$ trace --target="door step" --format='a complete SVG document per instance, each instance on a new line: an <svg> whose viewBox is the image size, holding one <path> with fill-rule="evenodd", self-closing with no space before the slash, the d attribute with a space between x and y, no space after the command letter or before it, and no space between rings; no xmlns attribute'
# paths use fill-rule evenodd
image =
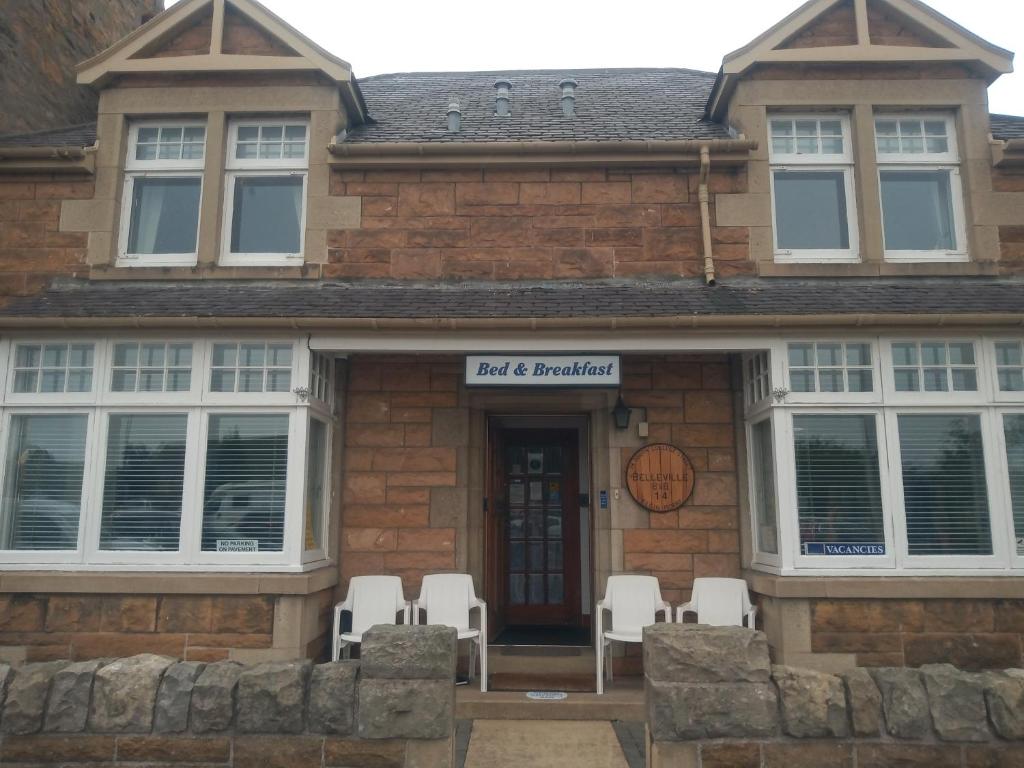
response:
<svg viewBox="0 0 1024 768"><path fill-rule="evenodd" d="M582 693L587 692L595 692L596 678L594 674L540 674L490 673L489 678L489 689L495 691L509 691L518 692L541 691L558 691Z"/></svg>
<svg viewBox="0 0 1024 768"><path fill-rule="evenodd" d="M646 719L642 677L622 680L617 679L607 690L605 694L568 692L566 698L561 700L533 700L528 698L525 692L492 691L482 694L476 686L459 687L456 692L456 715L457 719L488 720L616 720L639 722ZM547 686L542 690L552 690Z"/></svg>
<svg viewBox="0 0 1024 768"><path fill-rule="evenodd" d="M592 648L557 646L498 646L490 645L488 649L488 661L490 674L498 673L544 675L550 674L561 675L593 675L595 668L595 656Z"/></svg>

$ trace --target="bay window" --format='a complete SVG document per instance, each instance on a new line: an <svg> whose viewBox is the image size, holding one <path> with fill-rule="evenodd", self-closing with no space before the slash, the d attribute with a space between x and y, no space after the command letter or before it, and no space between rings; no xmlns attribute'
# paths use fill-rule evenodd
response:
<svg viewBox="0 0 1024 768"><path fill-rule="evenodd" d="M229 125L229 133L222 263L233 265L283 265L301 263L305 222L305 192L308 164L308 120L238 120Z"/></svg>
<svg viewBox="0 0 1024 768"><path fill-rule="evenodd" d="M84 567L191 569L269 568L292 571L326 560L329 513L329 450L334 414L330 403L334 360L290 339L53 339L1 342L0 441L0 566L44 564ZM295 381L316 381L318 397L310 398L308 388L290 389ZM66 383L85 370L76 389Z"/></svg>
<svg viewBox="0 0 1024 768"><path fill-rule="evenodd" d="M959 170L959 160L953 116L940 114L910 115L878 114L875 119L875 142L881 196L885 258L892 261L967 261L967 254L962 191Z"/></svg>
<svg viewBox="0 0 1024 768"><path fill-rule="evenodd" d="M197 264L197 242L205 149L206 127L203 123L186 121L150 122L134 122L129 128L121 217L118 257L118 266L191 266Z"/></svg>
<svg viewBox="0 0 1024 768"><path fill-rule="evenodd" d="M857 262L859 254L853 190L853 159L848 116L844 114L822 115L769 114L771 180L776 262Z"/></svg>
<svg viewBox="0 0 1024 768"><path fill-rule="evenodd" d="M1013 574L1024 572L1024 389L1015 384L1024 363L1024 342L1019 338L860 337L771 341L769 370L792 386L767 402L747 403L750 510L756 566L783 573L852 575L865 572L925 575L942 573ZM756 380L754 369L744 366L744 385L749 389ZM864 385L865 392L850 386L852 372ZM777 552L773 550L773 520L777 520Z"/></svg>

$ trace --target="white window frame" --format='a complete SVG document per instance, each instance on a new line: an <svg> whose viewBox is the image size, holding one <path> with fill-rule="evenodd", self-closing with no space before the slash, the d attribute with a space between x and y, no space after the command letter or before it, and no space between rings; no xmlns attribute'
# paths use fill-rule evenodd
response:
<svg viewBox="0 0 1024 768"><path fill-rule="evenodd" d="M302 550L302 563L321 561L327 558L329 545L328 536L330 525L332 494L331 472L333 447L332 438L331 420L312 408L306 415L306 437L304 471L302 480L303 488L302 525L300 546ZM310 462L309 442L310 424L314 420L319 422L324 426L325 448L323 460L324 482L322 505L322 516L320 528L320 548L305 550L305 503L308 493L308 466Z"/></svg>
<svg viewBox="0 0 1024 768"><path fill-rule="evenodd" d="M884 397L887 403L899 405L930 405L939 407L957 404L979 404L987 402L990 389L990 359L987 353L987 345L980 338L962 335L941 336L909 333L887 339L881 346L880 353L884 393ZM977 389L973 391L927 391L923 389L915 391L897 391L895 383L895 370L893 352L893 344L912 343L921 344L930 342L950 344L965 343L972 343L974 348ZM921 365L920 356L917 368L934 367ZM947 363L944 368L948 370L954 367Z"/></svg>
<svg viewBox="0 0 1024 768"><path fill-rule="evenodd" d="M780 487L779 495L785 507L791 511L789 545L792 561L796 568L848 569L865 570L891 569L896 567L896 540L894 536L893 509L886 491L891 481L884 426L881 409L877 407L860 408L836 406L827 408L813 407L786 410L784 418L779 419L783 440L786 459L782 475L785 485ZM806 555L801 553L799 508L796 481L796 455L794 417L813 415L838 416L842 415L857 416L874 416L879 468L883 528L886 550L884 555L843 556L825 555Z"/></svg>
<svg viewBox="0 0 1024 768"><path fill-rule="evenodd" d="M948 171L950 176L950 188L955 248L948 250L897 250L885 248L884 239L885 204L880 209L885 260L891 262L913 263L928 262L969 262L964 195L955 116L947 112L906 112L898 113L876 112L873 120L904 120L935 121L942 120L946 123L947 153L880 153L877 147L878 135L873 121L874 147L878 175L877 180L881 202L881 174L885 171L903 170L908 171Z"/></svg>
<svg viewBox="0 0 1024 768"><path fill-rule="evenodd" d="M78 542L75 550L0 550L0 570L54 570L112 571L131 570L164 572L237 571L303 572L331 563L334 439L337 417L323 404L292 391L281 393L211 393L208 389L212 344L245 342L284 343L292 344L292 382L308 380L311 354L304 339L281 334L240 334L232 337L172 336L156 333L120 337L79 334L8 336L0 341L0 383L9 384L17 344L92 343L94 347L93 390L88 393L41 393L16 395L0 387L0 494L8 479L5 475L11 420L16 415L86 414L87 418L86 451ZM201 552L201 544L207 434L210 414L283 414L288 416L288 448L283 547L280 552L238 553ZM107 441L110 415L123 414L187 414L186 451L180 545L177 552L99 550L104 485L106 481ZM114 343L193 343L192 387L189 392L117 393L109 392ZM304 515L309 419L316 418L328 427L322 550L304 551Z"/></svg>
<svg viewBox="0 0 1024 768"><path fill-rule="evenodd" d="M778 568L782 563L782 551L784 544L781 500L779 496L778 481L779 477L778 464L778 432L776 415L770 411L749 419L745 425L747 469L747 475L749 479L749 497L752 524L751 529L753 563ZM776 554L761 549L759 496L755 483L756 470L753 450L755 426L765 422L769 424L770 431L776 506L775 512L776 532Z"/></svg>
<svg viewBox="0 0 1024 768"><path fill-rule="evenodd" d="M776 263L857 263L861 261L854 175L854 152L850 116L845 112L789 113L768 111L766 127L768 137L770 190L774 259ZM786 249L779 246L778 239L775 178L776 171L785 172L790 170L799 171L843 172L849 247L845 249ZM776 153L773 147L771 125L772 119L803 120L840 120L845 151L841 154L818 154Z"/></svg>
<svg viewBox="0 0 1024 768"><path fill-rule="evenodd" d="M208 134L206 122L201 120L149 119L131 122L129 126L118 238L117 267L156 267L195 266L198 261L198 236L203 204L204 185L203 172L205 162ZM161 178L198 178L200 182L200 200L196 220L196 251L191 253L171 254L133 254L128 252L134 185L137 178ZM135 154L140 127L204 127L204 150L202 158L174 160L161 159L149 160L137 160Z"/></svg>
<svg viewBox="0 0 1024 768"><path fill-rule="evenodd" d="M999 335L985 339L984 346L990 356L992 372L990 383L992 397L996 402L1011 403L1018 403L1024 401L1024 391L1004 391L1000 389L998 377L998 361L996 345L1003 343L1013 343L1021 346L1024 352L1024 339L1010 335ZM1011 368L1024 368L1024 366L1001 366Z"/></svg>
<svg viewBox="0 0 1024 768"><path fill-rule="evenodd" d="M773 368L777 356L767 349L746 353L742 357L744 401L746 415L752 415L761 412L768 408L773 396L772 388L773 382L778 380L778 374Z"/></svg>
<svg viewBox="0 0 1024 768"><path fill-rule="evenodd" d="M993 534L997 539L1005 539L1008 545L1012 567L1024 569L1024 552L1017 553L1016 537L1024 538L1024 529L1016 532L1013 518L1012 499L1004 425L1006 416L1024 416L1024 407L999 408L995 413L996 425L995 431L998 454L998 465L1000 476L1000 481L998 489L1006 509L1005 524L1002 530L997 532L993 523Z"/></svg>
<svg viewBox="0 0 1024 768"><path fill-rule="evenodd" d="M1002 485L997 468L998 463L1005 463L1006 458L999 459L996 452L998 444L993 433L995 417L993 409L982 406L951 407L923 408L900 407L888 409L885 414L887 441L894 449L890 458L891 476L887 485L894 502L897 541L899 547L901 566L908 571L921 568L942 569L946 568L1003 569L1007 567L1007 537L1001 535L1009 508L1000 494ZM953 415L978 415L980 424L993 551L993 555L910 555L906 525L906 512L898 428L898 418L903 415Z"/></svg>
<svg viewBox="0 0 1024 768"><path fill-rule="evenodd" d="M250 119L239 118L230 121L228 127L228 140L220 263L227 266L292 266L304 264L305 231L308 208L308 189L310 134L310 122L308 118L271 118L261 117ZM244 176L262 177L275 176L297 176L302 178L301 202L302 208L299 224L299 247L296 253L235 253L231 251L231 241L234 209L235 179ZM276 125L287 126L303 125L306 129L305 154L302 158L256 159L240 159L236 157L239 127L259 127Z"/></svg>
<svg viewBox="0 0 1024 768"><path fill-rule="evenodd" d="M878 345L872 337L852 337L840 334L831 336L819 335L787 339L782 346L782 358L785 386L788 391L786 401L798 403L881 403L882 387L879 368L879 352ZM816 377L820 368L842 370L844 377L844 388L848 382L847 371L851 369L846 363L845 353L848 345L867 345L871 356L871 366L853 366L852 370L871 370L872 377L872 392L852 392L848 391L834 392L799 392L791 390L791 367L789 359L789 345L794 344L833 344L842 344L844 358L841 366L818 366L816 359L813 367L795 367L800 370L814 371Z"/></svg>

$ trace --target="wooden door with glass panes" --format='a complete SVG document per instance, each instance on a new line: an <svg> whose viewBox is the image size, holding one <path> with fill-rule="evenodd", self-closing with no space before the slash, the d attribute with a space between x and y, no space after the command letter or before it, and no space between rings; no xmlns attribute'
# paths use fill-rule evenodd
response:
<svg viewBox="0 0 1024 768"><path fill-rule="evenodd" d="M501 593L504 625L578 625L581 619L580 598L579 507L577 449L577 433L573 430L539 430L503 429L500 434L497 447L496 518L502 553Z"/></svg>

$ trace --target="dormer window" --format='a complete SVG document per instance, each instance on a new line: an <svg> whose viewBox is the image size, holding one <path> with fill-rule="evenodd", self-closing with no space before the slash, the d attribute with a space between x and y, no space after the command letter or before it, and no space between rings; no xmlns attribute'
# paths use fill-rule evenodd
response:
<svg viewBox="0 0 1024 768"><path fill-rule="evenodd" d="M308 120L240 120L230 124L227 168L224 233L221 263L228 265L287 265L302 262L308 151Z"/></svg>
<svg viewBox="0 0 1024 768"><path fill-rule="evenodd" d="M813 115L774 114L769 116L772 201L774 216L775 257L777 262L855 262L859 260L853 186L853 159L848 118L845 114Z"/></svg>
<svg viewBox="0 0 1024 768"><path fill-rule="evenodd" d="M191 266L197 263L197 239L205 148L206 128L201 122L137 122L130 126L125 171L118 259L118 266Z"/></svg>

